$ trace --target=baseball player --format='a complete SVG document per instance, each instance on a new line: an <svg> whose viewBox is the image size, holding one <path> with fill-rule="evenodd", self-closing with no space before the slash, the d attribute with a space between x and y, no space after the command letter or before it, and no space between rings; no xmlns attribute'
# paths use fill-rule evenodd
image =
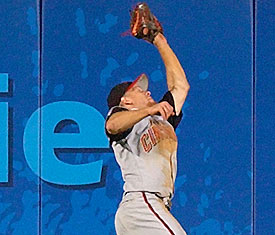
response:
<svg viewBox="0 0 275 235"><path fill-rule="evenodd" d="M168 90L158 103L153 100L148 90L148 77L142 73L134 82L125 82L117 85L111 90L107 100L109 109L105 127L108 138L115 154L116 159L121 169L124 182L124 194L115 217L115 227L118 235L165 235L169 234L186 235L185 231L169 211L171 206L171 202L174 192L174 185L177 167L177 139L175 130L182 118L182 108L189 90L189 85L182 67L163 34L163 29L156 17L151 13L146 3L139 3L131 13L131 32L133 36L143 39L153 44L158 50L165 64Z"/></svg>

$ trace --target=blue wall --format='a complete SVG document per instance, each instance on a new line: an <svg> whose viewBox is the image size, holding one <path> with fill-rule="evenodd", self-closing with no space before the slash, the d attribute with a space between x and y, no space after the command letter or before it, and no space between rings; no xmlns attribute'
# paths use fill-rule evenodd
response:
<svg viewBox="0 0 275 235"><path fill-rule="evenodd" d="M256 132L256 162L255 167L256 183L255 208L256 230L257 234L275 234L274 203L274 191L275 187L274 166L275 168L274 160L275 150L274 139L275 127L274 122L275 112L274 107L275 101L275 97L274 93L275 89L274 75L275 59L274 48L275 50L274 37L274 16L275 4L267 1L261 2L259 0L257 7L257 30L256 71L257 76L256 89Z"/></svg>
<svg viewBox="0 0 275 235"><path fill-rule="evenodd" d="M104 133L104 119L108 111L106 101L109 90L116 84L122 81L132 80L142 72L147 73L150 79L149 88L157 101L166 90L165 69L157 50L150 44L122 34L129 29L129 9L135 5L136 1L75 1L57 0L37 1L33 0L17 1L0 1L1 22L0 39L0 130L1 137L0 148L1 157L0 192L0 234L97 234L114 234L114 216L122 195L123 184L120 171ZM248 1L192 1L151 1L147 2L163 25L165 35L185 69L191 88L183 109L184 117L177 130L179 142L178 157L178 174L176 182L176 192L173 202L172 212L189 234L252 234L253 206L253 178L256 168L253 164L253 104L253 56L252 3ZM272 135L274 128L267 117L274 103L274 94L267 89L273 85L271 64L262 58L266 55L272 56L268 46L273 36L264 33L270 20L266 14L271 11L267 3L258 5L259 30L257 39L261 49L258 53L257 117L259 121L257 140L260 147L257 151L257 171L266 173L259 173L258 188L271 193L271 183L262 184L262 178L272 175L272 165L261 161L261 157L272 144L266 144L266 130ZM272 234L272 226L262 226L268 215L258 215L258 231L261 235L265 230ZM258 198L272 203L271 197L259 192ZM257 211L267 211L267 204L259 201ZM265 155L271 159L273 151ZM268 85L261 81L268 78Z"/></svg>

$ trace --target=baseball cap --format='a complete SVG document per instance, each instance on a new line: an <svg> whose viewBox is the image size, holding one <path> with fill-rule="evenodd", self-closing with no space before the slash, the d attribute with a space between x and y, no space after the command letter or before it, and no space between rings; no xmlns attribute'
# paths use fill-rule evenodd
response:
<svg viewBox="0 0 275 235"><path fill-rule="evenodd" d="M143 91L147 91L148 87L148 77L146 76L147 75L143 73L137 77L133 82L124 82L119 84L112 88L108 96L107 101L109 109L115 106L118 106L122 98L126 92L136 85L140 87Z"/></svg>

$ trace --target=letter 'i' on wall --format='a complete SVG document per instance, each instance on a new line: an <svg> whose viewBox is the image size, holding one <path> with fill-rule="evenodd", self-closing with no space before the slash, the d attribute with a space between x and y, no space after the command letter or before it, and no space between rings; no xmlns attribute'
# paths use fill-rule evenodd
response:
<svg viewBox="0 0 275 235"><path fill-rule="evenodd" d="M8 102L0 102L0 183L4 183L8 182L8 133ZM8 94L9 90L8 83L8 74L6 73L0 73L0 95L5 94L3 95Z"/></svg>

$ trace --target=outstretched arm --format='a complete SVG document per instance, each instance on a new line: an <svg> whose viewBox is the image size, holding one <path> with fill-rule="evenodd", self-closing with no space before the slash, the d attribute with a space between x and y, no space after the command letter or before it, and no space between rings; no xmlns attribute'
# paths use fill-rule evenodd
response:
<svg viewBox="0 0 275 235"><path fill-rule="evenodd" d="M166 73L168 89L172 94L174 99L176 112L176 115L180 115L179 114L185 101L187 95L190 88L190 86L186 78L185 72L184 71L178 59L173 51L170 47L165 37L160 33L158 33L153 42L153 43L157 48L161 56L164 63L166 69Z"/></svg>
<svg viewBox="0 0 275 235"><path fill-rule="evenodd" d="M106 125L106 130L107 130L109 134L117 134L127 130L132 127L138 122L144 118L150 115L154 115L155 114L160 113L164 120L166 120L172 115L174 115L173 111L173 107L167 102L163 101L152 106L137 110L123 111L115 113L107 120Z"/></svg>

